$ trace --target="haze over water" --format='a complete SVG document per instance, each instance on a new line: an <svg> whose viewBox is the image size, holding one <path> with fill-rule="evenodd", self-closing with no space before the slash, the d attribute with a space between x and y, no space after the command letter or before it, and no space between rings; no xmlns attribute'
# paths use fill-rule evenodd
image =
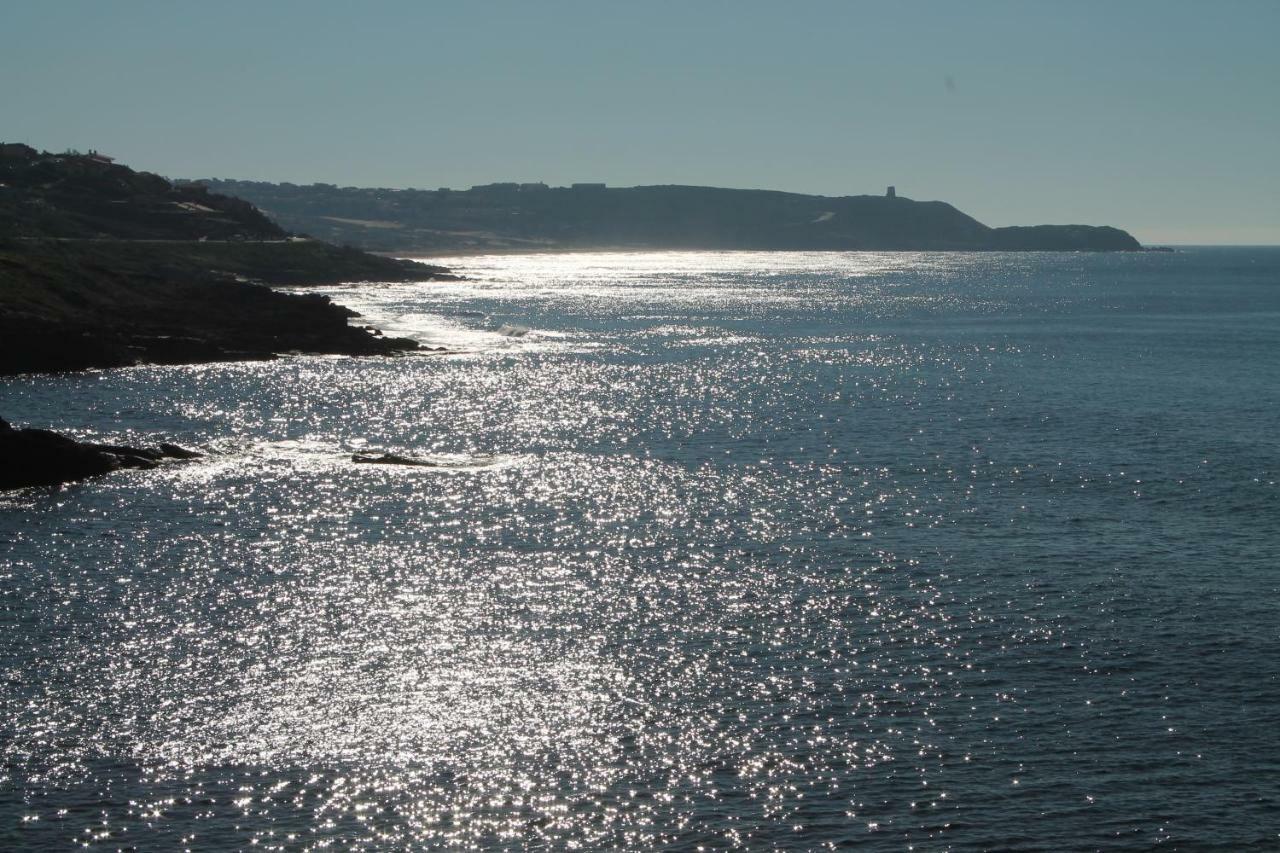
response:
<svg viewBox="0 0 1280 853"><path fill-rule="evenodd" d="M351 286L328 292L382 328L466 353L386 360L300 357L275 361L0 379L0 412L15 422L211 447L206 462L0 497L0 846L262 847L687 848L1046 849L1237 849L1280 844L1280 581L1280 249L1189 250L1175 254L616 254L453 259L467 283ZM351 452L387 449L436 459L435 469L352 465Z"/></svg>

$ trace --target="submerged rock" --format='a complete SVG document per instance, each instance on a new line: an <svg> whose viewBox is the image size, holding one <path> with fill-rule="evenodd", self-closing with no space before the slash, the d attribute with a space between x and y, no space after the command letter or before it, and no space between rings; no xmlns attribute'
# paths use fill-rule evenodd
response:
<svg viewBox="0 0 1280 853"><path fill-rule="evenodd" d="M189 459L202 458L204 454L170 443L161 443L159 446L159 451L169 458L186 460Z"/></svg>
<svg viewBox="0 0 1280 853"><path fill-rule="evenodd" d="M366 464L383 464L428 467L440 467L438 463L425 459L384 452L385 453L356 453L352 455L352 462Z"/></svg>
<svg viewBox="0 0 1280 853"><path fill-rule="evenodd" d="M0 489L12 489L33 486L57 485L128 468L143 469L155 468L165 459L192 459L202 455L171 444L162 444L158 449L82 442L49 430L29 428L16 430L6 421L0 418Z"/></svg>

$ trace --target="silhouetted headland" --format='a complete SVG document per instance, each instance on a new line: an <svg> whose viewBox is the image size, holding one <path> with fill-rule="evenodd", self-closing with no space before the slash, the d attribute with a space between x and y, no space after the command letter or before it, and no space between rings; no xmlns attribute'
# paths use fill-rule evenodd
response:
<svg viewBox="0 0 1280 853"><path fill-rule="evenodd" d="M211 179L200 183L223 193L249 201L289 229L378 251L433 253L497 251L556 251L602 249L1099 251L1137 251L1143 247L1129 233L1109 226L1059 225L991 228L942 201L913 201L896 194L829 197L784 192L687 186L650 186L614 189L598 183L557 188L538 183L502 183L477 186L465 191L368 189L320 184L302 185Z"/></svg>
<svg viewBox="0 0 1280 853"><path fill-rule="evenodd" d="M201 186L175 186L160 176L128 169L99 154L50 154L19 144L0 144L0 374L122 366L143 363L182 363L270 358L291 351L364 355L395 353L418 348L414 341L384 337L370 329L350 326L351 311L321 295L280 293L266 285L317 285L363 280L406 282L453 277L443 268L376 256L358 249L295 238L245 201L210 192Z"/></svg>

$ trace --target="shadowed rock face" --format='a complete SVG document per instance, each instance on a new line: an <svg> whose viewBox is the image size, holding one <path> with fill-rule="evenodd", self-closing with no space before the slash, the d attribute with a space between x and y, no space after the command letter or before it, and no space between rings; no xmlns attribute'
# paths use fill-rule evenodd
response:
<svg viewBox="0 0 1280 853"><path fill-rule="evenodd" d="M365 355L389 354L418 348L415 341L372 334L347 322L353 313L322 295L281 293L264 286L232 281L198 280L175 281L109 268L88 269L79 259L40 258L38 271L25 271L27 280L37 285L39 302L23 305L12 292L8 301L0 295L0 374L122 366L141 363L176 364L273 358L277 353L294 351ZM4 273L5 252L0 247L0 279ZM17 262L33 263L31 256L22 256ZM15 307L6 312L6 300Z"/></svg>
<svg viewBox="0 0 1280 853"><path fill-rule="evenodd" d="M0 489L57 485L128 468L154 468L166 460L185 460L199 458L202 454L171 444L162 444L157 448L142 448L81 442L55 432L39 429L15 429L6 421L0 418Z"/></svg>

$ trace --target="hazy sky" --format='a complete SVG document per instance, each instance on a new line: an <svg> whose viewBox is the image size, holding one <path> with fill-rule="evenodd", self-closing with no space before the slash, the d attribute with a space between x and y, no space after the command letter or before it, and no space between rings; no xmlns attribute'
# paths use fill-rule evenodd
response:
<svg viewBox="0 0 1280 853"><path fill-rule="evenodd" d="M1080 222L1124 226L1145 242L1280 243L1280 0L1197 2L782 2L607 2L424 2L209 2L27 2L0 0L0 139L56 150L94 147L135 167L175 177L226 177L366 186L459 187L494 181L605 181L613 185L672 183L779 189L835 195L879 193L890 183L908 198L947 200L990 225Z"/></svg>

